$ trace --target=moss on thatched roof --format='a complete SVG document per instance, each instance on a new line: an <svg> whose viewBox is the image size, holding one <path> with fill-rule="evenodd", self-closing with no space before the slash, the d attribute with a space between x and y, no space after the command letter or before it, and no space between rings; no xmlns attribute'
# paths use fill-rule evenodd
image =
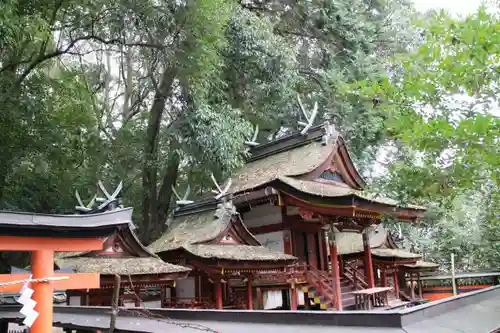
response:
<svg viewBox="0 0 500 333"><path fill-rule="evenodd" d="M244 192L265 184L282 176L297 176L308 173L314 170L327 160L332 153L332 145L323 145L318 141L309 143L309 144L285 151L276 153L271 156L247 163L233 178L233 182L231 188L232 193Z"/></svg>
<svg viewBox="0 0 500 333"><path fill-rule="evenodd" d="M372 249L371 251L373 256L376 256L381 258L390 259L414 259L416 260L421 258L421 255L410 252L400 249L390 249L386 248L388 249Z"/></svg>
<svg viewBox="0 0 500 333"><path fill-rule="evenodd" d="M266 247L258 245L242 245L202 244L213 241L219 237L223 232L229 228L233 218L239 218L239 214L235 212L234 206L228 203L219 205L217 209L192 214L173 217L170 222L169 228L165 234L148 247L149 250L158 254L164 252L173 251L179 249L183 249L196 256L208 259L216 258L224 260L259 261L273 261L294 260L297 258L275 251L271 250Z"/></svg>
<svg viewBox="0 0 500 333"><path fill-rule="evenodd" d="M419 260L414 264L407 264L403 265L404 267L412 269L437 269L439 266L440 265L436 263L423 261Z"/></svg>
<svg viewBox="0 0 500 333"><path fill-rule="evenodd" d="M216 239L229 225L234 213L223 208L221 208L216 211L210 210L204 212L181 216L174 216L169 222L168 230L157 240L147 247L151 252L158 253L173 250L193 244L207 242Z"/></svg>
<svg viewBox="0 0 500 333"><path fill-rule="evenodd" d="M212 245L207 245L202 244L198 245L191 245L186 247L185 249L196 256L208 259L236 260L239 261L281 261L285 260L294 261L298 258L293 256L272 250L264 246L238 245L231 245L227 244L223 245L216 244Z"/></svg>
<svg viewBox="0 0 500 333"><path fill-rule="evenodd" d="M78 273L88 273L97 272L104 275L112 275L116 274L121 275L135 275L158 274L178 273L191 271L190 269L185 267L170 264L162 261L161 259L153 257L147 258L143 257L127 258L93 257L72 257L74 258L57 259L56 264L61 268L69 268Z"/></svg>

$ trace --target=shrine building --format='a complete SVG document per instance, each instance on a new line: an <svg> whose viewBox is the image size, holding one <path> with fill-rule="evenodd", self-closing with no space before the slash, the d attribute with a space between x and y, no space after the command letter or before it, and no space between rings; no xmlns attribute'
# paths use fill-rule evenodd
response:
<svg viewBox="0 0 500 333"><path fill-rule="evenodd" d="M76 196L79 204L76 208L79 215L86 216L120 210L124 217L129 223L118 228L104 239L102 249L82 252L63 252L56 255L55 263L57 268L66 269L78 273L100 273L100 284L98 288L67 291L66 305L105 306L112 306L112 298L114 289L119 288L118 303L124 305L138 307L143 306L146 291L152 287L156 287L163 291L160 296L164 296L166 288L174 286L177 280L185 278L189 272L189 268L164 262L156 255L147 250L138 239L135 233L135 226L132 220L132 208L123 208L119 202L119 196L122 186L122 182L112 194L104 187L103 182L98 182L102 197L95 196L88 205L84 205L77 192ZM120 276L120 285L116 287L115 276Z"/></svg>
<svg viewBox="0 0 500 333"><path fill-rule="evenodd" d="M205 277L181 282L191 284L175 292L177 299L191 298L200 300L206 295L215 293L218 303L217 308L221 308L219 296L222 292L223 305L236 306L233 301L244 295L241 290L247 289L246 303L256 299L255 307L267 309L277 308L342 309L346 306L361 309L368 306L368 299L377 299L376 306L389 307L389 298L400 300L399 275L415 278L416 271L423 269L420 255L407 252L392 246L381 246L391 241L385 234L381 243L371 231L386 217L413 224L425 214L425 208L413 205L401 205L395 200L369 194L364 191L366 185L350 157L345 142L332 125L326 123L262 144L252 143L245 166L233 177L224 190L215 182L220 193L219 200L207 199L185 203L177 208L166 233L148 248L166 261L195 268L191 274ZM228 280L222 275L232 273Z"/></svg>

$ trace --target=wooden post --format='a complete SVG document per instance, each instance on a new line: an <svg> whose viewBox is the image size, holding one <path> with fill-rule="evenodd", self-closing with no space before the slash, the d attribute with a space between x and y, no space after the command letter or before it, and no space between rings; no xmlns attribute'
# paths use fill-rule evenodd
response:
<svg viewBox="0 0 500 333"><path fill-rule="evenodd" d="M250 277L248 277L247 282L247 292L248 306L248 310L253 310L253 297L252 282L252 278Z"/></svg>
<svg viewBox="0 0 500 333"><path fill-rule="evenodd" d="M322 230L321 230L317 232L318 243L319 257L319 265L318 269L324 271L322 270L327 270L325 266L325 255L324 253L325 249L324 244L325 238Z"/></svg>
<svg viewBox="0 0 500 333"><path fill-rule="evenodd" d="M419 291L419 295L420 299L423 299L422 282L420 276L420 272L417 272L417 284Z"/></svg>
<svg viewBox="0 0 500 333"><path fill-rule="evenodd" d="M385 268L384 267L381 271L381 282L383 287L387 287L388 286L387 281L387 272Z"/></svg>
<svg viewBox="0 0 500 333"><path fill-rule="evenodd" d="M410 286L411 290L410 291L410 295L413 301L415 298L415 289L413 273L411 272L409 273L410 281Z"/></svg>
<svg viewBox="0 0 500 333"><path fill-rule="evenodd" d="M345 274L345 264L344 260L342 256L339 256L339 272L341 276L344 276Z"/></svg>
<svg viewBox="0 0 500 333"><path fill-rule="evenodd" d="M314 233L308 232L307 235L307 242L306 242L308 257L308 264L312 267L317 269L318 267L318 263L316 249L316 244L315 240Z"/></svg>
<svg viewBox="0 0 500 333"><path fill-rule="evenodd" d="M330 256L332 273L333 281L333 288L335 292L335 303L336 309L340 311L343 309L342 300L340 281L339 263L338 258L338 250L336 244L335 234L334 232L333 225L331 225L331 237L329 237L330 245Z"/></svg>
<svg viewBox="0 0 500 333"><path fill-rule="evenodd" d="M292 233L291 230L286 228L287 212L287 206L283 205L282 207L281 205L281 214L283 229L284 254L288 254L293 255Z"/></svg>
<svg viewBox="0 0 500 333"><path fill-rule="evenodd" d="M53 312L53 288L50 282L45 283L35 283L31 285L34 291L33 298L37 303L34 309L40 314L33 324L30 331L32 333L47 333L52 332ZM37 279L49 277L52 277L54 273L53 267L54 263L54 252L50 250L38 250L32 252L31 264L33 279Z"/></svg>
<svg viewBox="0 0 500 333"><path fill-rule="evenodd" d="M373 266L371 253L371 249L368 232L365 230L362 234L364 250L364 267L365 275L367 279L368 287L370 288L374 288L375 286L373 272Z"/></svg>
<svg viewBox="0 0 500 333"><path fill-rule="evenodd" d="M304 306L306 310L309 310L310 308L310 301L308 292L305 292L303 293L304 297Z"/></svg>
<svg viewBox="0 0 500 333"><path fill-rule="evenodd" d="M175 307L177 303L177 298L176 287L174 284L170 289L170 301L174 307Z"/></svg>
<svg viewBox="0 0 500 333"><path fill-rule="evenodd" d="M290 306L291 310L297 310L298 297L297 288L294 286L296 285L291 285L290 294L291 299L290 302Z"/></svg>
<svg viewBox="0 0 500 333"><path fill-rule="evenodd" d="M399 294L399 288L398 273L396 268L394 268L393 273L394 287L394 291L397 299L400 299Z"/></svg>
<svg viewBox="0 0 500 333"><path fill-rule="evenodd" d="M451 253L451 269L452 283L452 287L453 295L456 296L457 294L456 278L455 273L455 260L454 253Z"/></svg>
<svg viewBox="0 0 500 333"><path fill-rule="evenodd" d="M112 305L112 311L111 315L109 333L113 333L116 326L116 320L118 315L119 309L119 300L121 284L121 279L119 275L115 275L115 283L113 292Z"/></svg>
<svg viewBox="0 0 500 333"><path fill-rule="evenodd" d="M257 308L259 309L263 309L264 307L263 300L263 296L262 289L259 287L256 288L257 304Z"/></svg>
<svg viewBox="0 0 500 333"><path fill-rule="evenodd" d="M141 307L140 290L140 288L135 288L134 291L134 306L137 307Z"/></svg>
<svg viewBox="0 0 500 333"><path fill-rule="evenodd" d="M167 287L165 286L161 286L160 299L160 308L164 308L165 307L167 291Z"/></svg>
<svg viewBox="0 0 500 333"><path fill-rule="evenodd" d="M223 308L222 286L222 285L220 277L215 280L215 291L216 303L216 307L218 310L222 310Z"/></svg>

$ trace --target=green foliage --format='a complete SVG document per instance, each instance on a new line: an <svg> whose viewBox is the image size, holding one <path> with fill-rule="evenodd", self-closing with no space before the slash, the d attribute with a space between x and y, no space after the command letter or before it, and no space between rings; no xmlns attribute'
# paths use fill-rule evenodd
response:
<svg viewBox="0 0 500 333"><path fill-rule="evenodd" d="M432 218L433 225L424 230L425 237L436 240L429 250L434 259L447 264L451 250L457 255L462 269L491 268L498 266L498 257L495 253L497 239L491 239L488 235L498 235L499 189L500 150L498 145L500 136L500 119L497 111L499 79L498 62L500 51L495 42L499 37L499 17L482 9L460 21L442 13L436 13L431 19L420 23L426 32L424 43L408 55L396 57L394 66L402 70L389 79L381 82L367 81L350 87L358 97L367 99L375 93L382 97L384 110L389 116L385 123L391 137L400 147L404 147L389 168L389 174L383 181L383 187L390 193L397 193L405 200L419 200L431 205L438 202L441 211Z"/></svg>
<svg viewBox="0 0 500 333"><path fill-rule="evenodd" d="M205 1L87 1L64 0L59 2L6 0L0 4L0 98L3 108L0 118L0 208L46 212L65 212L74 209L73 193L76 188L84 196L93 195L97 178L103 178L110 186L124 180L125 203L135 207L135 218L145 239L161 231L173 200L171 186L185 188L188 182L197 194L213 188L208 176L212 171L219 180L230 176L243 163L244 141L250 137L252 125L259 125L261 131L258 140L262 142L294 129L302 116L296 102L297 93L301 95L306 105L320 104L318 123L331 116L361 162L366 162L385 138L386 109L373 103L378 92L373 86L371 96L362 99L353 89L353 85L366 79L377 84L383 81L387 57L406 46L413 29L402 29L412 12L400 1L329 1L325 2L297 1L289 11L289 1L274 1L272 7L263 2L209 0Z"/></svg>

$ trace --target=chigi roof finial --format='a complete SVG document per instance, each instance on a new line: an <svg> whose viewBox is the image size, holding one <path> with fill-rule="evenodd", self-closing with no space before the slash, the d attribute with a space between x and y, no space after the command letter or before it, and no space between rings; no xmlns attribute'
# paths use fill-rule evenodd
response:
<svg viewBox="0 0 500 333"><path fill-rule="evenodd" d="M172 191L177 199L176 203L178 206L182 206L190 204L194 202L195 201L189 200L188 200L191 190L189 183L188 185L185 192L183 196L181 197L174 187L174 186L171 187Z"/></svg>
<svg viewBox="0 0 500 333"><path fill-rule="evenodd" d="M249 140L244 142L246 146L254 147L259 145L260 144L256 141L259 133L259 127L257 123L254 128L254 132L252 138Z"/></svg>
<svg viewBox="0 0 500 333"><path fill-rule="evenodd" d="M104 196L105 197L98 197L98 195L94 195L90 202L86 205L82 201L78 191L75 191L75 196L77 200L78 204L75 208L78 212L84 214L88 214L110 210L115 209L122 206L119 203L119 195L123 187L123 182L121 181L115 190L111 193L106 189L102 181L98 181L98 186ZM100 204L95 208L96 203Z"/></svg>
<svg viewBox="0 0 500 333"><path fill-rule="evenodd" d="M307 121L307 123L299 121L299 123L298 121L299 126L303 126L303 128L300 133L303 135L307 134L307 132L313 125L318 112L318 104L316 101L315 103L312 111L310 115L309 115L304 106L299 95L297 95L297 100L301 110L304 116Z"/></svg>

